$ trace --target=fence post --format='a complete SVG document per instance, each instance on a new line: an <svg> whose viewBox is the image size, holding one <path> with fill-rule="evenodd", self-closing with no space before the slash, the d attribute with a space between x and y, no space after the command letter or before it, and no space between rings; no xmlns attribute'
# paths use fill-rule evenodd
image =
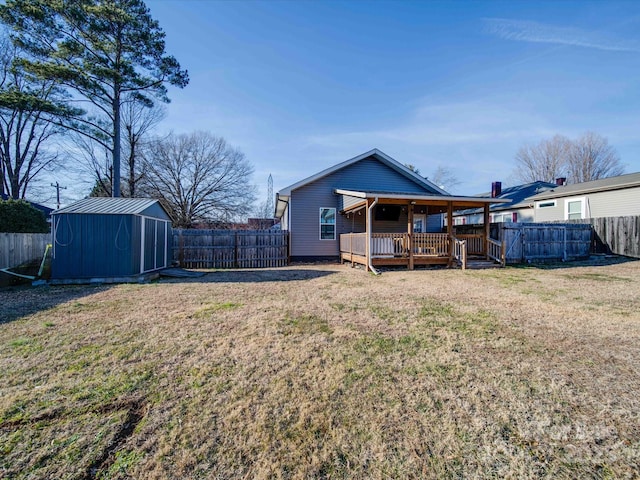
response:
<svg viewBox="0 0 640 480"><path fill-rule="evenodd" d="M234 237L235 246L234 253L235 251L234 258L234 268L239 268L239 253L238 236L238 232L236 229Z"/></svg>

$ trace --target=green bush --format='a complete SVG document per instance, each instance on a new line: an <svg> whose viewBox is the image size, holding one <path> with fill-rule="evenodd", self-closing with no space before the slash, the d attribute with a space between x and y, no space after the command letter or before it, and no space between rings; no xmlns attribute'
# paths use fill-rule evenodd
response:
<svg viewBox="0 0 640 480"><path fill-rule="evenodd" d="M0 232L25 233L48 233L50 228L43 213L24 200L16 200L10 199L5 201L0 200Z"/></svg>

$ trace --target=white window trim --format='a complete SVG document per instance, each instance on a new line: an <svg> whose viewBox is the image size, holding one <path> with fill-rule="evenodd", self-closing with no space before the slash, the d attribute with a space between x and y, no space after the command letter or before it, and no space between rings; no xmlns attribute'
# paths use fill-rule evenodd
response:
<svg viewBox="0 0 640 480"><path fill-rule="evenodd" d="M543 200L545 201L540 201L536 202L536 207L537 209L544 208L549 208L556 207L557 205L557 201L555 200Z"/></svg>
<svg viewBox="0 0 640 480"><path fill-rule="evenodd" d="M581 219L586 219L586 197L582 197L576 197L566 198L564 204L564 219L567 220L569 219L568 214L569 216L569 207L568 207L570 202L574 202L581 201Z"/></svg>
<svg viewBox="0 0 640 480"><path fill-rule="evenodd" d="M337 209L333 207L319 207L319 241L335 241L337 237ZM334 224L328 223L322 223L322 210L333 210L334 218ZM333 238L322 238L322 225L333 225L334 227Z"/></svg>
<svg viewBox="0 0 640 480"><path fill-rule="evenodd" d="M512 213L514 212L509 211L508 212L494 213L493 213L491 218L492 222L490 223L513 223L512 220ZM500 217L502 219L501 221L497 221L496 217ZM505 216L507 216L508 220L509 221L504 221Z"/></svg>

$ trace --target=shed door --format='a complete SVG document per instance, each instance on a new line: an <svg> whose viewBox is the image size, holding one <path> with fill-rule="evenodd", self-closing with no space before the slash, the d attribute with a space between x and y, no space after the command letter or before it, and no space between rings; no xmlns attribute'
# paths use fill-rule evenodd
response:
<svg viewBox="0 0 640 480"><path fill-rule="evenodd" d="M156 226L157 220L146 218L144 220L144 249L143 253L144 257L144 272L150 271L155 269L156 249Z"/></svg>
<svg viewBox="0 0 640 480"><path fill-rule="evenodd" d="M165 222L161 221L156 221L156 232L155 255L155 268L157 269L166 267L166 254L165 250L166 246L166 226Z"/></svg>
<svg viewBox="0 0 640 480"><path fill-rule="evenodd" d="M160 220L144 218L144 248L143 252L144 264L143 272L164 268L167 266L167 226L167 222Z"/></svg>

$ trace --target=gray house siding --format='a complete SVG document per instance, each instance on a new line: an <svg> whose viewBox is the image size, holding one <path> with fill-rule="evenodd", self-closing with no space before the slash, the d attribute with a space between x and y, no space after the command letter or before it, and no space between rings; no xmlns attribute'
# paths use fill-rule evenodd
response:
<svg viewBox="0 0 640 480"><path fill-rule="evenodd" d="M379 191L410 193L432 193L398 172L373 158L367 158L301 187L291 192L290 207L290 224L288 228L291 233L291 257L339 257L339 234L350 232L352 228L352 220L338 213L341 206L340 196L334 193L335 189ZM320 208L336 208L336 240L320 240L320 225L319 220ZM379 231L385 231L386 225L373 225Z"/></svg>
<svg viewBox="0 0 640 480"><path fill-rule="evenodd" d="M545 200L537 201L535 205L535 221L539 222L558 221L566 219L566 202L574 200L583 199L586 203L584 208L585 212L584 218L616 217L621 216L633 216L640 215L640 188L630 188L624 189L581 194L577 193L569 197L564 197ZM539 205L547 203L555 201L555 206L541 208Z"/></svg>

